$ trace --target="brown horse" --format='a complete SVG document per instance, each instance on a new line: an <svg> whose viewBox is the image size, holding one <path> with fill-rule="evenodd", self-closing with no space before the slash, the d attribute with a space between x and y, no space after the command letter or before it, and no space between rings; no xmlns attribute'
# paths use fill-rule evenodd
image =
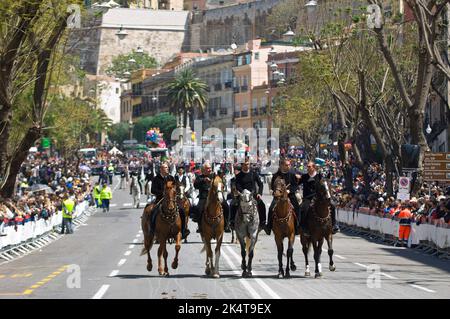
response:
<svg viewBox="0 0 450 319"><path fill-rule="evenodd" d="M178 205L184 209L185 215L185 231L189 230L188 229L188 225L190 212L190 202L188 198L185 193L185 186L177 181L176 183L177 195ZM184 243L187 243L187 238L188 234L186 232L184 240Z"/></svg>
<svg viewBox="0 0 450 319"><path fill-rule="evenodd" d="M144 211L141 221L141 225L144 236L144 247L140 255L147 253L147 270L152 271L152 261L150 253L155 237L160 244L158 251L158 271L161 276L169 276L167 262L168 253L166 248L167 240L173 238L176 242L175 249L176 253L171 267L175 270L178 266L178 256L181 245L182 236L181 229L181 218L178 210L175 183L172 179L165 182L164 195L158 208L159 213L156 217L156 224L152 233L150 230L151 216L154 204L147 205ZM162 257L164 257L164 269L162 265Z"/></svg>
<svg viewBox="0 0 450 319"><path fill-rule="evenodd" d="M205 274L208 276L212 275L215 278L219 278L219 268L220 250L223 238L224 230L224 224L225 222L222 207L222 203L225 199L223 193L224 186L220 176L215 176L212 180L201 222L202 224L202 229L201 236L204 246L201 252L206 251L206 265ZM213 265L213 254L211 246L211 240L216 238L215 257L215 261Z"/></svg>
<svg viewBox="0 0 450 319"><path fill-rule="evenodd" d="M307 219L310 233L310 236L305 237L301 231L300 239L305 259L305 264L306 268L305 272L305 276L310 276L310 271L308 259L308 253L312 244L314 252L315 268L315 278L320 278L322 275L322 267L320 261L322 251L322 247L324 239L327 241L328 249L328 254L330 259L329 264L329 270L335 272L336 268L333 261L333 249L332 244L333 240L332 235L332 227L330 211L330 199L328 186L325 180L316 181L316 197L310 206Z"/></svg>
<svg viewBox="0 0 450 319"><path fill-rule="evenodd" d="M276 202L273 211L273 231L277 247L279 267L278 278L290 278L290 270L295 271L296 267L293 258L293 247L295 240L295 223L296 225L294 209L288 196L288 189L289 185L286 185L283 179L277 178L274 183L274 195ZM284 238L288 238L287 260L286 273L283 269L283 253L284 249L283 244Z"/></svg>

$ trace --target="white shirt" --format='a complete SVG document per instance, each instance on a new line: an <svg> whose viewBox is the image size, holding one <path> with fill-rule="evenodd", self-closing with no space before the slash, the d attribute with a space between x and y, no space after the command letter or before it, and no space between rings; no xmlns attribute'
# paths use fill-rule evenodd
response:
<svg viewBox="0 0 450 319"><path fill-rule="evenodd" d="M182 181L183 177L186 177L186 183L185 192L188 192L189 191L191 187L190 180L185 174L179 175L180 174L176 174L176 177L180 183Z"/></svg>

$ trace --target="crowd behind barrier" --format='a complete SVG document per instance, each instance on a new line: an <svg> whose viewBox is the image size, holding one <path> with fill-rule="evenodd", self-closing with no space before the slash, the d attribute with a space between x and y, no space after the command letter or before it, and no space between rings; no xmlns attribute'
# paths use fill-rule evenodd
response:
<svg viewBox="0 0 450 319"><path fill-rule="evenodd" d="M0 238L0 251L1 251L10 247L19 245L35 239L54 230L62 224L62 211L59 211L46 219L40 218L35 220L25 219L19 224L8 226L3 225L3 227L0 224L0 229L3 228L3 234ZM89 207L89 201L83 201L76 206L73 215L73 219L76 219L86 212Z"/></svg>
<svg viewBox="0 0 450 319"><path fill-rule="evenodd" d="M342 224L364 230L368 230L372 232L376 235L380 235L387 239L391 239L395 240L398 236L399 232L399 222L398 218L387 215L388 216L383 216L369 215L369 208L361 208L353 210L349 210L344 208L337 209L337 220ZM450 248L450 229L446 223L437 224L419 223L412 223L410 236L408 242L408 246L417 245L425 245L449 252Z"/></svg>

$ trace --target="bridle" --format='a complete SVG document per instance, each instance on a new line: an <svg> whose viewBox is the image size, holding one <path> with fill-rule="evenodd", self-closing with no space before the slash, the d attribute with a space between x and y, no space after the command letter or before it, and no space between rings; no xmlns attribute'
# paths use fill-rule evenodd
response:
<svg viewBox="0 0 450 319"><path fill-rule="evenodd" d="M171 196L174 198L170 198L168 192L167 183L164 191L163 204L164 205L162 205L164 209L162 209L161 216L164 221L170 224L171 224L175 223L177 218L179 214L176 196ZM174 191L173 187L169 190ZM168 207L172 206L172 208ZM176 189L175 192L176 194Z"/></svg>
<svg viewBox="0 0 450 319"><path fill-rule="evenodd" d="M273 208L273 219L277 221L277 222L281 224L287 224L293 212L292 205L287 195L287 190L290 184L286 185L282 182L278 183L280 186L275 187L274 194L275 192L279 192L282 194L279 196L275 196L276 200L275 204ZM289 209L288 210L288 214L284 217L279 217L277 214L276 206L277 208L279 201L287 201Z"/></svg>
<svg viewBox="0 0 450 319"><path fill-rule="evenodd" d="M217 204L219 204L219 212L218 214L214 216L210 216L206 213L205 212L204 216L207 220L209 224L215 224L219 222L223 215L223 212L221 204L222 203L219 198L220 193L223 199L223 183L221 182L217 183L217 187L215 187L214 183L215 179L214 177L211 187L210 192L208 195L207 203L207 207L211 200L210 195L214 196L215 199Z"/></svg>

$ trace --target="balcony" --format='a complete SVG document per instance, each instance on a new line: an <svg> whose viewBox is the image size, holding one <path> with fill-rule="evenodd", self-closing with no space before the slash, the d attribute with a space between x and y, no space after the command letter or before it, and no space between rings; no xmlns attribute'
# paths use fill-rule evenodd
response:
<svg viewBox="0 0 450 319"><path fill-rule="evenodd" d="M228 81L226 82L225 83L225 88L232 88L232 81Z"/></svg>
<svg viewBox="0 0 450 319"><path fill-rule="evenodd" d="M257 116L258 114L258 110L259 109L256 108L252 109L252 113L251 111L252 116Z"/></svg>
<svg viewBox="0 0 450 319"><path fill-rule="evenodd" d="M267 114L267 107L265 106L263 107L261 107L260 110L260 115L264 115Z"/></svg>
<svg viewBox="0 0 450 319"><path fill-rule="evenodd" d="M235 111L234 114L234 118L239 118L240 116L240 112L239 111Z"/></svg>
<svg viewBox="0 0 450 319"><path fill-rule="evenodd" d="M248 110L246 110L244 111L241 112L241 117L248 117Z"/></svg>
<svg viewBox="0 0 450 319"><path fill-rule="evenodd" d="M227 108L220 108L220 115L227 115L228 113L228 112Z"/></svg>
<svg viewBox="0 0 450 319"><path fill-rule="evenodd" d="M222 84L220 83L216 83L214 86L214 90L217 91L221 91L222 89Z"/></svg>
<svg viewBox="0 0 450 319"><path fill-rule="evenodd" d="M233 90L234 93L240 93L240 88L238 87L234 87Z"/></svg>
<svg viewBox="0 0 450 319"><path fill-rule="evenodd" d="M248 91L248 87L246 84L245 86L241 86L241 92L247 92Z"/></svg>

